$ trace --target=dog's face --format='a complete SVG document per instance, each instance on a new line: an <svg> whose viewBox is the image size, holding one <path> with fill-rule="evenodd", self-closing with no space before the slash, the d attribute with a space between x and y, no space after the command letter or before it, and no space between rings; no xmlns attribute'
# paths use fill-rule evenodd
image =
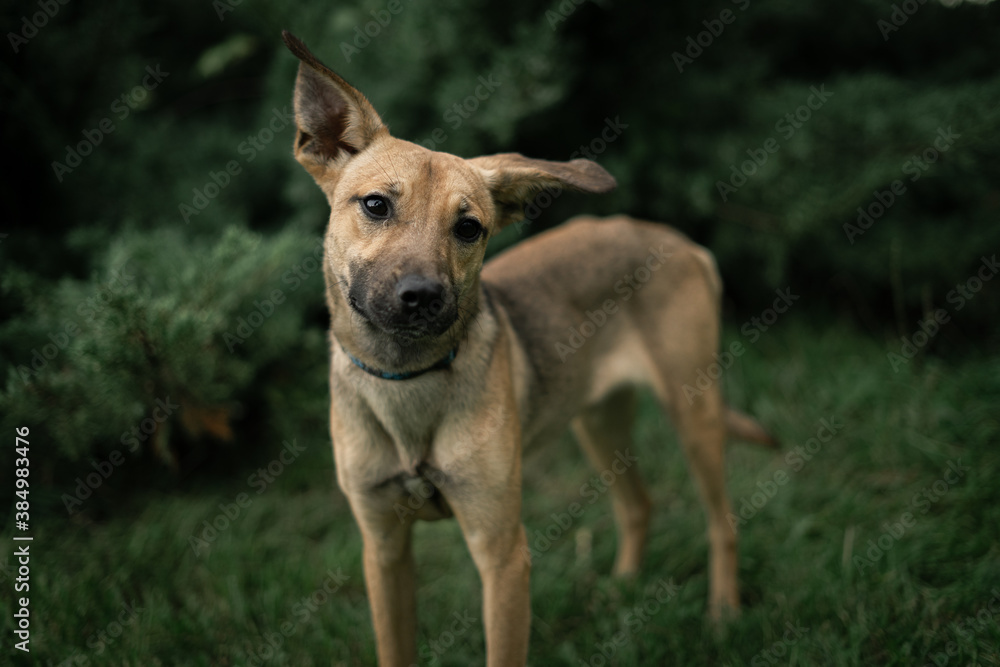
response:
<svg viewBox="0 0 1000 667"><path fill-rule="evenodd" d="M445 334L461 316L468 314L470 296L478 293L478 277L489 236L498 229L494 201L480 171L467 161L445 153L439 153L387 136L382 136L348 162L329 191L331 248L328 261L343 297L363 323L394 337L415 339Z"/></svg>
<svg viewBox="0 0 1000 667"><path fill-rule="evenodd" d="M595 163L580 159L569 162L551 162L510 154L464 159L393 138L365 97L318 61L298 39L284 32L285 43L301 61L295 89L296 140L295 155L325 193L331 206L325 269L331 306L344 304L350 308L350 326L366 328L365 334L409 341L437 337L462 326L474 309L487 240L504 226L520 218L524 203L542 188L564 188L603 193L615 187L614 179Z"/></svg>

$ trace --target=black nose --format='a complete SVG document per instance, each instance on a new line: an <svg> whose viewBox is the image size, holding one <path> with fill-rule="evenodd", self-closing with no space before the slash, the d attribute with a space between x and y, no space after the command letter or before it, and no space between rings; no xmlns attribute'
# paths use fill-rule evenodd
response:
<svg viewBox="0 0 1000 667"><path fill-rule="evenodd" d="M404 308L410 311L416 311L430 307L436 302L440 303L444 289L442 284L437 281L418 274L405 275L397 284L396 291L397 297Z"/></svg>

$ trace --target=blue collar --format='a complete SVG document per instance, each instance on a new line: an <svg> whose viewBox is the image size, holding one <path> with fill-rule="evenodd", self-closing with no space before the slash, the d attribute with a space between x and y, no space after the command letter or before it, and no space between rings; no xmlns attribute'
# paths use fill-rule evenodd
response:
<svg viewBox="0 0 1000 667"><path fill-rule="evenodd" d="M358 367L369 374L382 379L398 381L411 379L428 372L449 368L455 358L457 351L457 347L452 349L445 357L441 359L431 366L420 370L402 373L393 373L372 368L353 356L342 345L341 347L350 360Z"/></svg>

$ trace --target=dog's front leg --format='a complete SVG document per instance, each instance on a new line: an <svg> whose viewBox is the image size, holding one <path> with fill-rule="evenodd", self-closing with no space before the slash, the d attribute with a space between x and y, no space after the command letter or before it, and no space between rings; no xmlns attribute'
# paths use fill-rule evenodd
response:
<svg viewBox="0 0 1000 667"><path fill-rule="evenodd" d="M524 665L526 661L530 628L530 560L524 528L520 522L518 496L517 511L511 515L499 516L497 525L491 525L489 518L477 525L472 525L456 512L463 529L468 547L480 575L483 587L483 620L485 628L488 667L507 667Z"/></svg>
<svg viewBox="0 0 1000 667"><path fill-rule="evenodd" d="M530 630L530 592L529 579L531 566L525 531L521 522L521 473L519 440L517 434L508 432L501 442L486 443L468 463L460 485L448 499L462 530L483 585L483 619L486 637L488 667L522 666L526 663Z"/></svg>
<svg viewBox="0 0 1000 667"><path fill-rule="evenodd" d="M366 586L376 637L378 659L381 667L408 667L416 662L416 610L414 565L411 550L411 524L402 522L393 514L366 515L363 509L355 512L362 531L364 571Z"/></svg>
<svg viewBox="0 0 1000 667"><path fill-rule="evenodd" d="M489 667L521 666L526 663L530 630L530 557L527 550L527 542L523 526L519 523L505 535L479 533L468 538L468 543L483 583L483 608L487 650L487 663Z"/></svg>

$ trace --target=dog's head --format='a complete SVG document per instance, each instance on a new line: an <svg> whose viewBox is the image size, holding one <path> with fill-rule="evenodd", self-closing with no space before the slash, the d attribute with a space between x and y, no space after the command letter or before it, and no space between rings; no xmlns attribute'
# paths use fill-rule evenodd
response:
<svg viewBox="0 0 1000 667"><path fill-rule="evenodd" d="M294 103L297 130L293 153L327 196L331 209L327 240L326 272L331 299L349 306L373 335L412 339L440 336L457 324L475 300L487 240L505 226L522 218L523 204L544 188L565 188L597 193L613 190L616 181L598 165L582 158L563 163L529 159L515 153L464 159L394 138L365 97L322 63L295 37L284 31L284 43L301 60L295 88ZM350 326L359 326L355 316Z"/></svg>

